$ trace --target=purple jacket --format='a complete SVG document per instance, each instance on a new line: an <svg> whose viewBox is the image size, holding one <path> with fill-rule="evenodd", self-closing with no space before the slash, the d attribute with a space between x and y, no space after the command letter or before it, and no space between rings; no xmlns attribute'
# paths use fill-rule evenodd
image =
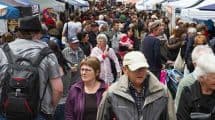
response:
<svg viewBox="0 0 215 120"><path fill-rule="evenodd" d="M65 117L66 119L64 120L81 120L83 119L84 105L85 101L84 90L84 84L82 80L79 81L73 85L71 87L69 91L67 101L66 99L65 112ZM107 84L102 80L100 80L101 84L99 89L98 89L96 93L97 101L97 108L102 98L103 91L104 92L107 88Z"/></svg>

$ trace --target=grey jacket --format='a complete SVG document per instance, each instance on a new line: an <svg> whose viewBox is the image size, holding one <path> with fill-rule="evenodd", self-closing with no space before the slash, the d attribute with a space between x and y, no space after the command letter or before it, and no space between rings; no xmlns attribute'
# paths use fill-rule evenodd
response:
<svg viewBox="0 0 215 120"><path fill-rule="evenodd" d="M153 74L149 72L148 86L146 89L146 95L144 103L143 107L142 105L143 114L138 116L138 113L135 101L131 95L128 86L128 77L124 74L120 79L120 80L110 86L107 91L104 95L102 100L98 109L97 118L97 120L111 120L114 118L117 120L176 120L176 116L175 114L173 101L170 94L164 85L161 84Z"/></svg>
<svg viewBox="0 0 215 120"><path fill-rule="evenodd" d="M79 47L77 51L72 50L70 47L66 47L62 52L62 53L66 59L70 62L72 67L74 67L74 65L77 65L77 71L73 71L71 74L72 78L71 76L71 82L74 83L79 80L80 80L80 74L79 70L80 62L85 58L83 50Z"/></svg>

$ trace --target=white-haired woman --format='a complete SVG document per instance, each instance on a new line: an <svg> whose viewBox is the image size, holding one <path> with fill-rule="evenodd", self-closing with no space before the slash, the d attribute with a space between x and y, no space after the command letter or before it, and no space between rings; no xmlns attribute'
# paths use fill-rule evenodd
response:
<svg viewBox="0 0 215 120"><path fill-rule="evenodd" d="M113 61L113 63L115 66L117 74L115 77L119 77L121 70L118 59L113 49L108 47L107 43L107 39L108 40L106 35L104 34L101 34L97 35L97 46L93 48L91 52L91 56L95 56L96 57L100 60L101 64L101 67L100 78L104 80L106 83L110 84L117 78L114 78L114 74L112 72L111 65L111 61Z"/></svg>
<svg viewBox="0 0 215 120"><path fill-rule="evenodd" d="M196 75L196 82L190 86L184 88L184 90L183 90L180 98L178 107L177 112L177 119L180 120L191 120L191 117L198 117L190 113L206 113L211 114L211 117L203 119L206 120L214 120L215 118L215 71L215 56L212 54L207 54L200 56L197 60L195 69ZM199 117L204 117L203 116L203 115L199 115ZM199 119L201 118L197 118L195 119Z"/></svg>

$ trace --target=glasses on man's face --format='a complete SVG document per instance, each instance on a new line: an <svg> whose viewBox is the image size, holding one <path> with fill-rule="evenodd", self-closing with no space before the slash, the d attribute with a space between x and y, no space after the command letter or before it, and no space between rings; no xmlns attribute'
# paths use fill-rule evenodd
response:
<svg viewBox="0 0 215 120"><path fill-rule="evenodd" d="M80 71L82 72L86 71L84 72L91 72L92 70L93 69L81 68Z"/></svg>

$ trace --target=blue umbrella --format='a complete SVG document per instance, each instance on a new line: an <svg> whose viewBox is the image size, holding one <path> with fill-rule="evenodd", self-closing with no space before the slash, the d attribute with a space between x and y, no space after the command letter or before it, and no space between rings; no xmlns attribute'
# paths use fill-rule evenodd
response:
<svg viewBox="0 0 215 120"><path fill-rule="evenodd" d="M200 10L213 11L215 11L215 4L209 4L211 5L204 6L197 8Z"/></svg>
<svg viewBox="0 0 215 120"><path fill-rule="evenodd" d="M0 1L0 5L8 6L7 7L3 9L6 9L6 13L3 15L1 16L0 14L0 19L16 19L20 17L20 11L16 8L5 4L1 2Z"/></svg>

